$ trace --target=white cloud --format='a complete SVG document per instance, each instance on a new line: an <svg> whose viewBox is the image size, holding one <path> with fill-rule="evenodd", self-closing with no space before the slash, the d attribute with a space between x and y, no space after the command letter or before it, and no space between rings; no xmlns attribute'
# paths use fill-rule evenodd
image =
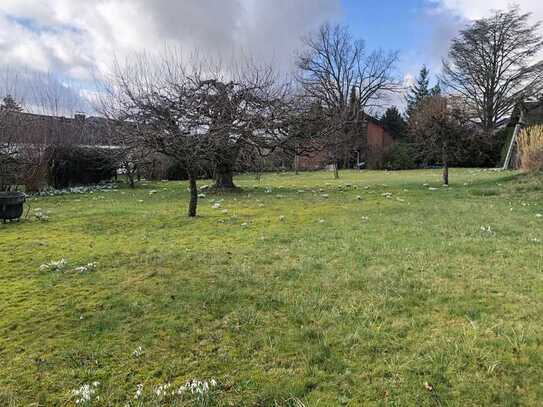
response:
<svg viewBox="0 0 543 407"><path fill-rule="evenodd" d="M524 12L532 12L536 19L543 19L543 2L540 0L494 0L490 1L486 0L432 0L432 2L439 4L447 9L455 11L465 18L472 20L488 16L493 10L499 10L506 9L513 4L518 4Z"/></svg>
<svg viewBox="0 0 543 407"><path fill-rule="evenodd" d="M26 73L16 77L23 82L17 86L19 97L34 106L30 80L48 74L49 81L38 80L40 86L51 86L51 91L69 100L66 111L73 110L72 106L88 106L96 97L92 79L110 68L115 58L121 59L136 52L158 50L174 45L188 51L198 50L199 54L227 58L236 58L242 55L250 55L260 62L272 62L282 67L290 67L302 36L325 21L339 16L341 8L339 0L160 0L0 0L0 73L7 68ZM65 84L76 82L78 90Z"/></svg>
<svg viewBox="0 0 543 407"><path fill-rule="evenodd" d="M329 19L340 15L340 0L231 0L227 1L205 0L180 1L168 0L92 0L2 0L0 7L0 49L6 64L26 65L37 71L55 71L79 80L91 78L93 70L101 71L108 67L115 56L121 56L137 51L158 49L168 43L192 50L197 49L204 53L229 57L247 53L260 59L271 60L284 66L289 64L303 34Z"/></svg>

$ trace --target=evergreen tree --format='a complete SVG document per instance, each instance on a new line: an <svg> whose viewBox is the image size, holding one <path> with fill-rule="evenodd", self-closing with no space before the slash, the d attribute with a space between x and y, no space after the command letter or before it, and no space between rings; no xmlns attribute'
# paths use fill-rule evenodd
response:
<svg viewBox="0 0 543 407"><path fill-rule="evenodd" d="M435 86L431 92L429 88L430 76L430 72L428 68L424 65L421 69L415 83L408 92L406 96L407 107L406 114L408 118L414 110L426 97L430 96L432 91L437 90ZM440 85L435 85L438 87Z"/></svg>
<svg viewBox="0 0 543 407"><path fill-rule="evenodd" d="M0 105L0 110L4 110L11 111L21 112L23 109L19 103L9 94L2 99L2 103Z"/></svg>
<svg viewBox="0 0 543 407"><path fill-rule="evenodd" d="M386 131L394 138L398 140L401 140L405 138L407 130L407 124L400 113L396 106L392 106L387 109L381 118L381 122Z"/></svg>
<svg viewBox="0 0 543 407"><path fill-rule="evenodd" d="M442 91L441 88L439 81L430 91L430 96L440 96Z"/></svg>

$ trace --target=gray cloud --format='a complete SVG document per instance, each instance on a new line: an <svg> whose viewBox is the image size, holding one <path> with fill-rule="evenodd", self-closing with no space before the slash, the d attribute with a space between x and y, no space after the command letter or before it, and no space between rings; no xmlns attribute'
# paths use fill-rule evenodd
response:
<svg viewBox="0 0 543 407"><path fill-rule="evenodd" d="M54 70L77 79L89 78L92 68L103 69L110 65L113 55L123 55L135 51L154 50L166 44L179 46L189 50L197 49L203 53L227 57L247 54L262 59L272 59L281 64L289 64L302 36L325 21L337 17L340 12L340 0L233 0L227 1L205 0L182 1L162 0L99 0L92 2L81 0L49 0L47 9L33 0L4 0L0 8L0 46L8 62L28 65L37 70ZM16 43L8 39L15 35L21 39Z"/></svg>
<svg viewBox="0 0 543 407"><path fill-rule="evenodd" d="M291 66L302 36L325 21L339 17L341 10L340 0L230 0L226 1L208 0L92 0L50 0L43 2L32 0L2 0L0 7L0 51L3 57L0 66L8 66L35 74L52 73L59 85L74 81L87 90L73 93L69 96L92 94L92 79L101 72L107 72L114 59L132 55L136 52L161 50L165 45L180 47L189 52L196 50L202 55L226 58L239 58L243 56L250 56L263 63L273 63L284 68ZM67 93L71 86L64 86Z"/></svg>

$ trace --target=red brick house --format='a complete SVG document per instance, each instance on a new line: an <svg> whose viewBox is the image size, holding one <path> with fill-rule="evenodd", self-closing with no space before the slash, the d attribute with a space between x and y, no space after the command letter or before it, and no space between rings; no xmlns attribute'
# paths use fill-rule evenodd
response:
<svg viewBox="0 0 543 407"><path fill-rule="evenodd" d="M297 158L298 169L303 170L315 170L322 169L332 164L334 155L338 158L340 168L357 168L358 164L364 163L366 168L373 169L378 169L382 168L385 153L394 142L393 138L384 128L378 120L366 114L361 130L343 142L338 146L326 146L321 148L315 147L316 151L302 155ZM332 149L337 149L336 155Z"/></svg>

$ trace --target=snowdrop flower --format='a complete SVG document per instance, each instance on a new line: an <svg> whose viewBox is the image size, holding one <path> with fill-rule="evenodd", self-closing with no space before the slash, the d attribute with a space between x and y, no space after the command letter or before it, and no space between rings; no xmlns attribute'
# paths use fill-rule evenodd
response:
<svg viewBox="0 0 543 407"><path fill-rule="evenodd" d="M436 191L439 189L434 187L429 187L428 190L432 191Z"/></svg>
<svg viewBox="0 0 543 407"><path fill-rule="evenodd" d="M138 358L143 354L143 350L142 346L138 346L132 353L132 357L133 356L137 358Z"/></svg>
<svg viewBox="0 0 543 407"><path fill-rule="evenodd" d="M326 199L327 198L330 196L327 194L322 194L321 196Z"/></svg>
<svg viewBox="0 0 543 407"><path fill-rule="evenodd" d="M37 220L42 221L47 221L49 220L49 216L43 212L39 211L34 214L34 215Z"/></svg>
<svg viewBox="0 0 543 407"><path fill-rule="evenodd" d="M136 391L134 397L134 399L138 399L142 396L143 390L143 384L139 384L137 385L136 386Z"/></svg>
<svg viewBox="0 0 543 407"><path fill-rule="evenodd" d="M535 216L538 218L542 218L543 216L543 214L539 213L538 212Z"/></svg>
<svg viewBox="0 0 543 407"><path fill-rule="evenodd" d="M198 193L198 198L203 198L201 199L206 198L206 194L202 193L200 193L199 195Z"/></svg>
<svg viewBox="0 0 543 407"><path fill-rule="evenodd" d="M157 193L159 191L155 190L151 190L150 192L149 190L149 195L152 195Z"/></svg>
<svg viewBox="0 0 543 407"><path fill-rule="evenodd" d="M326 222L325 221L324 219L320 219L319 218L318 223L322 224Z"/></svg>
<svg viewBox="0 0 543 407"><path fill-rule="evenodd" d="M51 262L40 265L39 270L39 271L43 272L44 271L50 271L52 272L57 271L61 271L65 269L67 267L68 263L63 257L61 260L57 261L51 261Z"/></svg>
<svg viewBox="0 0 543 407"><path fill-rule="evenodd" d="M496 234L491 228L491 226L481 226L480 229L482 233L488 235L492 235L492 236Z"/></svg>
<svg viewBox="0 0 543 407"><path fill-rule="evenodd" d="M213 209L217 209L221 207L221 204L218 202L217 202L213 204L212 207Z"/></svg>
<svg viewBox="0 0 543 407"><path fill-rule="evenodd" d="M77 267L73 270L76 272L80 273L84 273L95 270L97 266L97 263L95 262L91 262L86 265Z"/></svg>
<svg viewBox="0 0 543 407"><path fill-rule="evenodd" d="M361 217L362 221L366 222L370 220L369 219L367 216L363 216Z"/></svg>
<svg viewBox="0 0 543 407"><path fill-rule="evenodd" d="M223 214L227 214L228 213L228 209L223 209L222 212Z"/></svg>
<svg viewBox="0 0 543 407"><path fill-rule="evenodd" d="M358 200L362 200L362 196L358 195L357 195L356 199Z"/></svg>
<svg viewBox="0 0 543 407"><path fill-rule="evenodd" d="M141 203L145 202L141 199L136 201L139 203Z"/></svg>
<svg viewBox="0 0 543 407"><path fill-rule="evenodd" d="M245 222L241 224L241 227L247 227L248 225L249 224Z"/></svg>
<svg viewBox="0 0 543 407"><path fill-rule="evenodd" d="M167 384L162 384L156 387L155 389L155 393L157 397L161 397L165 395L166 395L167 392L171 385L170 383L165 383Z"/></svg>
<svg viewBox="0 0 543 407"><path fill-rule="evenodd" d="M72 390L72 394L76 397L75 404L89 403L91 402L95 394L100 383L96 381L91 384L86 384L82 385L79 389ZM96 399L100 398L97 395Z"/></svg>
<svg viewBox="0 0 543 407"><path fill-rule="evenodd" d="M284 215L280 215L279 218L280 221L284 221L285 220L285 216Z"/></svg>

